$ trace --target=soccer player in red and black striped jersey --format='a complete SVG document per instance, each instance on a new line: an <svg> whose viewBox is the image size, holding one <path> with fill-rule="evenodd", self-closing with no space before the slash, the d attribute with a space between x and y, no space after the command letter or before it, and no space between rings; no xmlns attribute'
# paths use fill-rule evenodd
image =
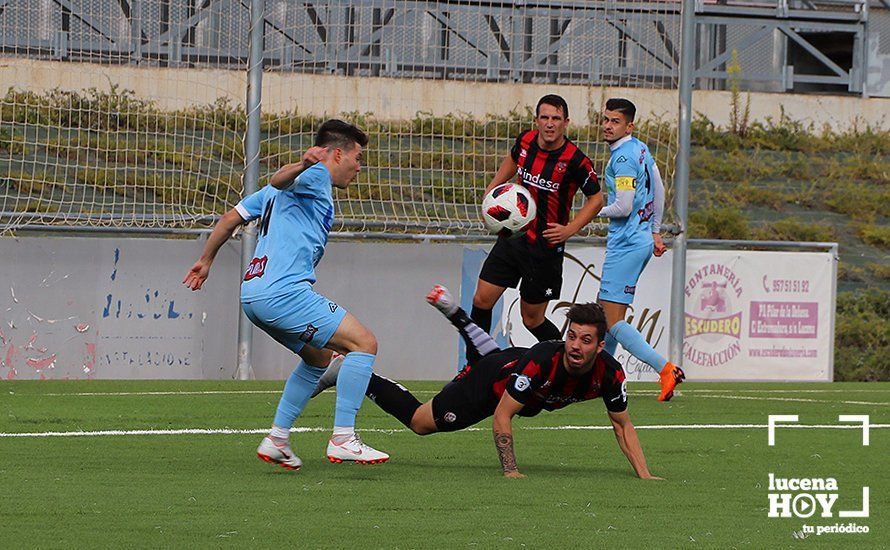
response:
<svg viewBox="0 0 890 550"><path fill-rule="evenodd" d="M486 332L490 331L493 308L507 287L514 288L519 285L521 314L524 326L540 341L558 339L561 331L545 316L548 301L559 296L561 291L564 243L592 220L603 206L603 196L591 161L565 134L570 119L566 101L558 95L546 95L540 99L536 107L535 129L521 133L485 192L514 178L530 192L537 205L537 215L532 227L521 236L499 237L482 267L474 296L471 317ZM579 189L588 198L574 219L570 219L574 196Z"/></svg>
<svg viewBox="0 0 890 550"><path fill-rule="evenodd" d="M457 304L445 288L437 285L427 296L427 301L447 316L466 342L469 364L431 400L422 404L403 385L376 374L372 376L365 394L384 410L419 435L460 430L492 416L495 442L504 475L508 477L525 477L519 472L513 446L512 419L516 416L535 416L543 410L552 411L580 401L602 398L621 448L639 477L646 479L660 479L650 475L640 443L628 413L625 374L619 362L603 350L606 327L604 314L599 304L577 304L571 307L567 315L569 322L565 341L556 340L541 342L530 348L514 347L502 350L488 334L475 324ZM321 379L314 395L336 383L337 369L333 366Z"/></svg>

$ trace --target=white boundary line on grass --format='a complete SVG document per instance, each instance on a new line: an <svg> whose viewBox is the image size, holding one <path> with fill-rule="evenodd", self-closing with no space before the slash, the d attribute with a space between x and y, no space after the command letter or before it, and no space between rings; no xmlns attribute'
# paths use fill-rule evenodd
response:
<svg viewBox="0 0 890 550"><path fill-rule="evenodd" d="M77 396L178 396L260 394L281 394L280 388L273 390L219 390L187 391L149 391L127 392L82 392L60 393L26 394L21 395L54 397ZM675 395L680 396L684 394L706 394L729 393L733 394L748 393L767 393L786 394L809 393L890 393L890 388L886 389L766 389L703 389L678 389ZM627 393L633 395L658 395L658 390L631 390ZM439 390L411 390L416 394L436 394ZM705 397L719 397L715 395L708 395ZM334 390L325 390L332 393Z"/></svg>
<svg viewBox="0 0 890 550"><path fill-rule="evenodd" d="M678 389L677 392L698 393L890 393L890 386L886 389L796 389L792 388L788 389L709 389L705 388L691 389Z"/></svg>
<svg viewBox="0 0 890 550"><path fill-rule="evenodd" d="M811 403L877 406L890 406L890 402L876 402L847 400L839 401L805 398L731 395L717 394L712 390L692 390L678 391L676 396L681 397L687 392L692 397L722 399ZM281 390L209 390L207 391L188 391L178 392L174 391L152 392L113 392L59 393L37 394L22 394L30 397L39 396L179 396L242 394L280 394ZM658 395L656 390L630 390L629 395ZM435 395L438 390L417 390L412 393L419 395ZM325 390L330 393L334 390ZM787 393L796 393L792 390Z"/></svg>
<svg viewBox="0 0 890 550"><path fill-rule="evenodd" d="M233 429L227 428L217 429L188 428L182 429L107 430L55 432L0 432L0 438L28 438L73 437L132 436L208 435L251 435L268 433L269 428L243 429ZM685 424L669 425L652 425L634 426L639 430L684 430L707 429L768 429L768 424ZM523 431L559 431L563 430L582 431L612 430L612 426L572 425L563 426L539 426L519 427ZM861 429L861 426L849 425L815 425L794 424L781 427L785 429ZM322 432L330 431L329 427L297 427L290 430L295 433ZM410 432L404 428L390 429L364 428L361 432L397 433ZM870 429L883 429L890 428L890 424L869 424ZM460 431L491 431L487 428L471 427Z"/></svg>
<svg viewBox="0 0 890 550"><path fill-rule="evenodd" d="M805 398L783 397L776 397L725 395L696 394L694 397L699 398L710 398L725 399L746 400L769 401L792 402L818 403L823 404L841 404L864 405L890 406L890 402L873 402L845 400L841 401L813 399Z"/></svg>

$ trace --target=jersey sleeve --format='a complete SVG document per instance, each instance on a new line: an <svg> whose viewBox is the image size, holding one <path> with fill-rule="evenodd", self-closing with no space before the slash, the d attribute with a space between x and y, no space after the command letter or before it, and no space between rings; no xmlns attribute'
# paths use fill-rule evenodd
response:
<svg viewBox="0 0 890 550"><path fill-rule="evenodd" d="M593 164L587 156L583 155L580 162L575 165L573 177L579 182L579 187L583 194L588 197L594 195L599 192L601 188L599 183L598 176L593 166Z"/></svg>
<svg viewBox="0 0 890 550"><path fill-rule="evenodd" d="M620 365L616 364L615 369L602 388L601 396L608 411L617 413L627 411L628 404L625 373Z"/></svg>
<svg viewBox="0 0 890 550"><path fill-rule="evenodd" d="M623 190L617 192L615 198L614 202L602 208L598 214L599 217L610 218L624 218L629 216L633 208L633 202L635 193L632 191Z"/></svg>
<svg viewBox="0 0 890 550"><path fill-rule="evenodd" d="M518 164L522 147L522 142L524 138L529 131L526 131L519 134L516 139L510 151L510 155L513 161Z"/></svg>
<svg viewBox="0 0 890 550"><path fill-rule="evenodd" d="M654 194L654 211L652 225L652 233L660 233L664 210L665 190L662 178L657 165L653 161L650 176L652 179Z"/></svg>
<svg viewBox="0 0 890 550"><path fill-rule="evenodd" d="M627 191L635 192L637 184L638 169L635 158L630 155L632 151L624 150L620 150L615 154L619 155L611 163L614 174L616 192Z"/></svg>
<svg viewBox="0 0 890 550"><path fill-rule="evenodd" d="M234 207L245 222L251 221L258 218L262 215L267 191L267 186L245 197Z"/></svg>
<svg viewBox="0 0 890 550"><path fill-rule="evenodd" d="M520 358L507 384L506 389L510 396L520 403L526 404L535 390L539 389L548 378L549 369L552 368L552 353L548 352L549 346L544 342L535 345Z"/></svg>
<svg viewBox="0 0 890 550"><path fill-rule="evenodd" d="M331 185L331 181L326 168L319 164L315 164L297 176L294 181L285 191L299 196L308 197L323 197Z"/></svg>

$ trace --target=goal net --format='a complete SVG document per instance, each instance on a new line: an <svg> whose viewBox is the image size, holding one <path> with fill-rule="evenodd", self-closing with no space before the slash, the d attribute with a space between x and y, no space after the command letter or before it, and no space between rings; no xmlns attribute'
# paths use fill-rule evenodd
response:
<svg viewBox="0 0 890 550"><path fill-rule="evenodd" d="M0 36L4 57L0 74L0 222L5 228L32 225L147 227L188 227L208 222L239 199L243 166L244 102L246 75L248 10L237 1L205 2L177 1L87 1L12 0L0 3Z"/></svg>
<svg viewBox="0 0 890 550"><path fill-rule="evenodd" d="M260 187L281 164L299 159L322 120L335 117L354 121L371 135L365 165L356 183L336 196L338 229L470 234L483 230L477 213L481 195L519 131L533 127L533 108L540 96L554 92L566 98L570 111L569 135L602 171L609 154L599 132L599 112L608 97L628 97L638 106L637 136L651 146L670 190L675 167L680 2L543 1L518 3L472 0L431 2L401 0L325 1L265 0ZM0 87L0 225L5 228L38 225L144 227L191 227L208 223L241 197L250 0L161 0L99 1L11 0L0 3Z"/></svg>

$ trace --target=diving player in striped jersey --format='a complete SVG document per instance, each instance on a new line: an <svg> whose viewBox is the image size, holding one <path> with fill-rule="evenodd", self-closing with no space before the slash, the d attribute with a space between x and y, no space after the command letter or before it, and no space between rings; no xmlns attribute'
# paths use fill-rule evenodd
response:
<svg viewBox="0 0 890 550"><path fill-rule="evenodd" d="M436 285L427 296L427 301L442 312L459 331L467 346L468 365L432 399L422 404L404 386L374 373L368 386L367 397L418 435L461 430L493 416L493 436L505 477L526 477L519 471L514 450L512 421L515 416L535 416L543 410L552 411L578 402L602 398L620 447L638 476L644 479L660 479L649 472L641 445L627 411L627 396L624 370L615 359L602 351L604 344L601 336L605 331L605 319L601 307L594 303L573 305L567 315L569 322L565 341L543 341L530 348L514 347L502 350L490 336L470 319L444 287ZM321 379L314 395L337 383L333 366Z"/></svg>

